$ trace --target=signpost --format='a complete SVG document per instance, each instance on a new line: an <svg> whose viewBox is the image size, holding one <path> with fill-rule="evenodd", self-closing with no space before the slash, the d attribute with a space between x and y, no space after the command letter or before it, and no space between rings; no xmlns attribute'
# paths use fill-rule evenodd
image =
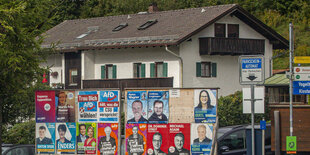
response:
<svg viewBox="0 0 310 155"><path fill-rule="evenodd" d="M299 64L304 63L310 63L310 56L295 56L294 59L294 63L301 63Z"/></svg>

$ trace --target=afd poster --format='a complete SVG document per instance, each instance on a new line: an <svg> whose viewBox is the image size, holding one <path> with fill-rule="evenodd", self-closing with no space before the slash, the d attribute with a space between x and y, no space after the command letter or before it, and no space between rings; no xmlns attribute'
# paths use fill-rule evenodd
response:
<svg viewBox="0 0 310 155"><path fill-rule="evenodd" d="M195 89L194 92L194 104L195 108L194 109L194 113L195 123L215 123L216 121L216 117L217 101L216 90L214 89Z"/></svg>
<svg viewBox="0 0 310 155"><path fill-rule="evenodd" d="M150 155L165 155L168 153L169 137L169 133L168 124L148 124L147 141L147 154Z"/></svg>
<svg viewBox="0 0 310 155"><path fill-rule="evenodd" d="M75 91L56 91L55 104L56 102L56 121L59 122L75 122Z"/></svg>
<svg viewBox="0 0 310 155"><path fill-rule="evenodd" d="M169 91L149 91L148 94L148 121L150 124L163 123L168 123L169 115Z"/></svg>
<svg viewBox="0 0 310 155"><path fill-rule="evenodd" d="M119 132L118 123L98 123L98 155L117 155L118 149L119 140L118 133Z"/></svg>
<svg viewBox="0 0 310 155"><path fill-rule="evenodd" d="M213 136L213 124L199 123L192 123L191 126L191 149L192 155L209 155L211 151Z"/></svg>
<svg viewBox="0 0 310 155"><path fill-rule="evenodd" d="M147 144L147 124L126 124L126 155L144 155L146 154Z"/></svg>
<svg viewBox="0 0 310 155"><path fill-rule="evenodd" d="M74 123L56 123L56 149L57 154L75 154L76 146L76 124Z"/></svg>
<svg viewBox="0 0 310 155"><path fill-rule="evenodd" d="M55 91L36 91L35 94L36 115L36 121L37 123L44 122L55 122Z"/></svg>
<svg viewBox="0 0 310 155"><path fill-rule="evenodd" d="M128 91L127 94L127 123L147 123L147 92L145 91Z"/></svg>
<svg viewBox="0 0 310 155"><path fill-rule="evenodd" d="M100 91L99 114L99 122L101 122L108 123L106 122L117 123L119 120L119 91Z"/></svg>
<svg viewBox="0 0 310 155"><path fill-rule="evenodd" d="M55 123L36 123L36 150L37 154L54 154L55 152Z"/></svg>
<svg viewBox="0 0 310 155"><path fill-rule="evenodd" d="M168 124L169 128L169 145L168 154L171 155L181 155L179 154L186 155L190 155L190 133L191 135L190 128L190 123L170 123Z"/></svg>
<svg viewBox="0 0 310 155"><path fill-rule="evenodd" d="M78 94L78 108L79 106L78 115L78 122L97 122L98 120L98 104L97 106L98 100L98 95L97 91L79 91Z"/></svg>
<svg viewBox="0 0 310 155"><path fill-rule="evenodd" d="M77 150L77 154L96 154L96 146L97 124L95 123L77 123L76 128L76 136Z"/></svg>

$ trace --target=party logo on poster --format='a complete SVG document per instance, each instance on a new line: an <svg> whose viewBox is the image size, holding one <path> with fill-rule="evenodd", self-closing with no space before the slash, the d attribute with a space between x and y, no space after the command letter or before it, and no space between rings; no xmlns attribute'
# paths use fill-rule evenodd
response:
<svg viewBox="0 0 310 155"><path fill-rule="evenodd" d="M100 91L100 95L99 110L99 122L118 122L119 120L119 91Z"/></svg>
<svg viewBox="0 0 310 155"><path fill-rule="evenodd" d="M127 123L147 123L147 92L145 91L128 91L127 94Z"/></svg>
<svg viewBox="0 0 310 155"><path fill-rule="evenodd" d="M54 154L55 150L55 123L37 123L36 126L36 150L37 154Z"/></svg>
<svg viewBox="0 0 310 155"><path fill-rule="evenodd" d="M152 124L164 123L168 123L169 115L169 91L149 91L148 94L148 122Z"/></svg>
<svg viewBox="0 0 310 155"><path fill-rule="evenodd" d="M101 154L108 155L117 155L119 141L118 134L119 129L118 128L118 123L99 123L98 126L98 155L103 155Z"/></svg>
<svg viewBox="0 0 310 155"><path fill-rule="evenodd" d="M78 121L81 122L97 122L98 118L97 110L98 96L97 91L79 91L78 94L78 108L79 106L78 115Z"/></svg>
<svg viewBox="0 0 310 155"><path fill-rule="evenodd" d="M55 91L36 91L35 93L36 111L36 121L37 123L44 122L55 122Z"/></svg>

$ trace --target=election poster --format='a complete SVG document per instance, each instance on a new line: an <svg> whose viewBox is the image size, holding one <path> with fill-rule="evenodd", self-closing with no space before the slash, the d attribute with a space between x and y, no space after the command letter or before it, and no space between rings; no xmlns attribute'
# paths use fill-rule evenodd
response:
<svg viewBox="0 0 310 155"><path fill-rule="evenodd" d="M147 124L126 124L126 155L146 155L147 145Z"/></svg>
<svg viewBox="0 0 310 155"><path fill-rule="evenodd" d="M118 143L119 145L118 139L119 141L118 133L119 129L118 127L118 123L98 123L98 155L117 155L118 149Z"/></svg>
<svg viewBox="0 0 310 155"><path fill-rule="evenodd" d="M44 122L55 122L55 91L36 91L35 94L36 115L36 121L37 123Z"/></svg>
<svg viewBox="0 0 310 155"><path fill-rule="evenodd" d="M96 154L96 146L97 124L95 123L86 123L82 122L84 123L77 123L76 128L76 136L77 150L77 154Z"/></svg>
<svg viewBox="0 0 310 155"><path fill-rule="evenodd" d="M78 109L79 107L78 114L78 122L97 122L98 120L98 104L98 92L96 91L79 91L78 94Z"/></svg>
<svg viewBox="0 0 310 155"><path fill-rule="evenodd" d="M169 91L149 91L148 94L148 121L150 124L163 123L168 123L169 115Z"/></svg>
<svg viewBox="0 0 310 155"><path fill-rule="evenodd" d="M195 89L194 92L194 113L195 123L215 123L216 121L216 116L217 102L216 89Z"/></svg>
<svg viewBox="0 0 310 155"><path fill-rule="evenodd" d="M128 91L127 94L127 123L147 123L147 92L145 91Z"/></svg>
<svg viewBox="0 0 310 155"><path fill-rule="evenodd" d="M36 150L37 154L54 154L55 152L55 123L36 123Z"/></svg>
<svg viewBox="0 0 310 155"><path fill-rule="evenodd" d="M170 123L168 124L169 128L169 143L168 154L171 155L181 155L179 154L186 155L190 155L190 123Z"/></svg>
<svg viewBox="0 0 310 155"><path fill-rule="evenodd" d="M148 124L147 141L147 154L150 155L157 154L161 154L163 155L168 153L169 141L169 133L168 124Z"/></svg>
<svg viewBox="0 0 310 155"><path fill-rule="evenodd" d="M59 122L75 122L75 91L56 91L55 103L56 105L56 121Z"/></svg>
<svg viewBox="0 0 310 155"><path fill-rule="evenodd" d="M56 149L57 154L75 154L76 146L76 124L74 123L56 123Z"/></svg>
<svg viewBox="0 0 310 155"><path fill-rule="evenodd" d="M117 123L119 120L119 91L100 91L99 108L99 122L103 122L106 123L110 122L111 123Z"/></svg>
<svg viewBox="0 0 310 155"><path fill-rule="evenodd" d="M191 126L191 149L192 155L199 155L203 154L205 155L209 155L211 151L213 136L213 124L201 123L192 123Z"/></svg>

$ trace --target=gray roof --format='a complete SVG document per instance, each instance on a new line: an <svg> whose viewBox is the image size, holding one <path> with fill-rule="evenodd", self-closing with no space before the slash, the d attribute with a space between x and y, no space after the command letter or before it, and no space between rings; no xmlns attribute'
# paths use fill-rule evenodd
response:
<svg viewBox="0 0 310 155"><path fill-rule="evenodd" d="M102 17L85 19L67 20L49 30L45 34L45 39L42 46L47 47L54 43L58 43L57 46L60 50L66 51L84 49L107 48L136 47L134 46L151 46L174 45L178 44L189 38L225 15L232 13L239 18L242 15L246 15L247 20L252 21L248 24L253 26L253 22L259 24L252 27L272 41L273 40L282 47L287 48L289 42L270 28L265 25L253 16L249 15L246 11L236 4L230 4L228 5L222 5L206 7L167 11L163 11L151 13L138 14L134 14L115 16ZM153 19L157 19L157 23L143 30L137 30L138 27L148 21ZM128 23L128 26L119 31L113 32L112 30L122 23ZM89 34L79 39L77 37L86 33Z"/></svg>

